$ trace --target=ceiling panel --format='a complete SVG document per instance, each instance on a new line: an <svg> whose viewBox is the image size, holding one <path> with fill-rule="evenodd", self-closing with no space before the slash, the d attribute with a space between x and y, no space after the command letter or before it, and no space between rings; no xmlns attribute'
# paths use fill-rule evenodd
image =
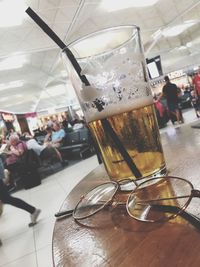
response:
<svg viewBox="0 0 200 267"><path fill-rule="evenodd" d="M108 27L131 24L135 24L141 27L141 35L145 49L146 56L151 57L157 55L161 55L163 69L165 73L172 70L189 65L200 63L200 0L160 0L153 6L141 8L135 8L133 7L111 12L107 11L101 7L101 0L24 0L25 3L36 11L41 17L58 35L67 45L78 38L95 31ZM24 17L22 25L10 27L3 27L0 24L0 89L5 85L5 90L1 90L0 109L14 112L35 111L34 110L41 111L50 107L59 107L75 101L74 91L67 91L72 86L68 83L65 69L60 59L60 50L57 46L29 17L23 10ZM175 36L166 38L161 35L155 40L153 37L158 31L170 26L174 26L189 20L195 20L199 22L182 33ZM4 60L12 58L17 55L24 56L24 60L20 67L2 71L1 66L6 63ZM24 85L20 87L7 89L9 82L21 81L24 80ZM12 19L11 11L4 15ZM58 90L58 86L62 86L62 90ZM19 12L16 7L15 13ZM67 93L62 93L64 89ZM11 68L13 64L9 63Z"/></svg>

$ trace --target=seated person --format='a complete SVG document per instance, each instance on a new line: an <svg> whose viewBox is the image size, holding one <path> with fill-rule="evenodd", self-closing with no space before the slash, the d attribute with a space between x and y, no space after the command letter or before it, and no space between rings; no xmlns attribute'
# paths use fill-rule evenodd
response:
<svg viewBox="0 0 200 267"><path fill-rule="evenodd" d="M42 145L38 144L36 140L31 137L28 137L27 135L26 144L28 149L30 149L34 150L36 154L40 157L42 161L45 160L51 160L51 161L55 159L61 162L62 165L67 165L63 161L62 157L59 151L54 147L53 147L50 145L47 146L47 144Z"/></svg>
<svg viewBox="0 0 200 267"><path fill-rule="evenodd" d="M62 146L62 142L64 137L65 137L65 131L62 129L61 128L60 123L56 122L53 123L53 128L54 132L53 130L51 137L51 141L48 143L52 146L58 148Z"/></svg>
<svg viewBox="0 0 200 267"><path fill-rule="evenodd" d="M8 151L6 153L7 155L5 163L6 166L5 166L11 174L11 175L16 172L20 174L24 173L23 172L23 165L21 161L23 155L27 149L27 147L25 143L18 138L20 137L16 134L9 136L9 141L10 147Z"/></svg>
<svg viewBox="0 0 200 267"><path fill-rule="evenodd" d="M28 150L32 149L39 157L41 153L45 148L45 145L42 145L38 144L38 143L35 139L30 136L26 136L25 138L27 149L28 147Z"/></svg>
<svg viewBox="0 0 200 267"><path fill-rule="evenodd" d="M44 141L44 145L46 143L50 143L52 139L52 135L53 129L51 127L47 127L46 129L46 133L47 133L45 136Z"/></svg>
<svg viewBox="0 0 200 267"><path fill-rule="evenodd" d="M68 165L67 161L64 161L61 154L58 150L57 148L61 147L63 142L63 138L65 137L65 131L63 130L58 122L54 122L53 125L53 130L49 127L47 127L47 132L48 132L46 136L45 137L44 144L48 147L52 147L56 149L56 151L57 155L61 162L64 167L67 163ZM47 151L45 148L44 152L47 153Z"/></svg>
<svg viewBox="0 0 200 267"><path fill-rule="evenodd" d="M12 135L11 135L9 139L9 143L10 147L9 146L9 151L7 151L7 155L6 164L9 165L14 163L18 161L18 160L23 154L27 149L26 144L22 141L20 139L18 135L16 134Z"/></svg>

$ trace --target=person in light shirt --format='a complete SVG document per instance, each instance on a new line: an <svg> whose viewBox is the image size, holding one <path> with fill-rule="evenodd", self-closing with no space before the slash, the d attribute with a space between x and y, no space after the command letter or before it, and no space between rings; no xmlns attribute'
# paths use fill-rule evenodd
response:
<svg viewBox="0 0 200 267"><path fill-rule="evenodd" d="M28 149L30 150L30 149L34 150L34 151L40 158L45 160L45 159L54 157L54 154L58 160L64 166L68 165L67 164L67 162L63 160L63 159L60 153L57 149L57 148L52 146L51 143L52 142L48 143L47 142L42 145L38 144L36 140L30 136L26 136L26 144Z"/></svg>
<svg viewBox="0 0 200 267"><path fill-rule="evenodd" d="M61 128L60 124L58 122L54 122L53 125L53 129L54 131L52 133L51 142L50 142L53 147L60 148L58 147L62 146L62 142L65 136L65 131L62 129Z"/></svg>
<svg viewBox="0 0 200 267"><path fill-rule="evenodd" d="M5 164L4 164L6 169L8 170L10 175L11 175L11 183L13 182L12 179L12 175L17 172L21 177L24 177L25 173L24 175L23 167L24 167L21 161L21 157L23 156L27 149L26 143L20 140L18 135L15 133L9 137L9 144L10 146L8 151L6 151L6 157Z"/></svg>

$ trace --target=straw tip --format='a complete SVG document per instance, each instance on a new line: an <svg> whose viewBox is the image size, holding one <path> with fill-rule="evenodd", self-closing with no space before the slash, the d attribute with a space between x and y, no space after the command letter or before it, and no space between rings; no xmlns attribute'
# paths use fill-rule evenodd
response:
<svg viewBox="0 0 200 267"><path fill-rule="evenodd" d="M33 11L32 10L29 6L25 11L27 13L29 13L29 11Z"/></svg>

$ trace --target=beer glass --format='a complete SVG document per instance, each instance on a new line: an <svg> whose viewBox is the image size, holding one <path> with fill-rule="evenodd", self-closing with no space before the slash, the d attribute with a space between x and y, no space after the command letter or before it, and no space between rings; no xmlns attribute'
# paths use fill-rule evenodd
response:
<svg viewBox="0 0 200 267"><path fill-rule="evenodd" d="M64 49L62 53L63 60L66 66L71 81L79 101L87 123L98 145L107 172L111 180L118 181L125 178L130 178L135 179L140 177L156 176L160 177L166 174L166 168L153 102L152 94L148 80L145 59L141 42L139 28L136 26L120 26L99 31L88 35L70 44L66 49L70 50L78 63L81 73L89 81L85 84L81 81L70 61L67 56ZM103 121L105 118L108 123L117 137L119 142L123 147L139 171L139 175L136 176L131 170L113 137L104 126Z"/></svg>

